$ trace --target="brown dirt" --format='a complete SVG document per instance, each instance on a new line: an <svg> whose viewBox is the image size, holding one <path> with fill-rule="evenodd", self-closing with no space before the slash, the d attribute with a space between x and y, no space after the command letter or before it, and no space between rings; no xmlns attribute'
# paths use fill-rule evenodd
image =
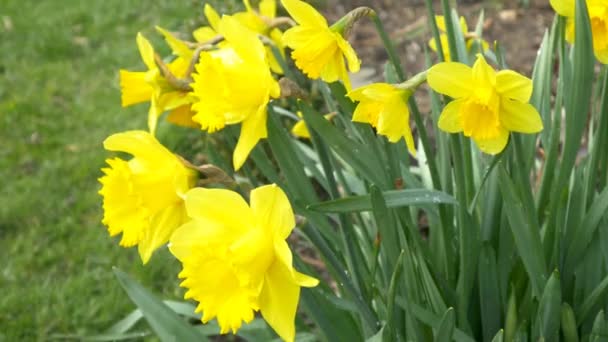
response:
<svg viewBox="0 0 608 342"><path fill-rule="evenodd" d="M484 29L484 39L490 42L499 41L506 51L506 61L510 68L526 75L530 76L538 49L544 33L550 27L554 13L547 1L531 0L528 8L523 8L516 0L498 1L466 1L458 4L458 12L466 18L472 32L482 8L485 12ZM427 21L427 12L423 0L329 0L326 12L330 22L335 21L350 10L358 6L368 6L377 10L393 40L396 44L403 64L411 75L424 69L424 48L431 36ZM363 66L377 69L385 63L387 56L370 20L362 20L356 26L351 37L354 46L363 62ZM441 13L439 1L435 1L434 6L436 13Z"/></svg>

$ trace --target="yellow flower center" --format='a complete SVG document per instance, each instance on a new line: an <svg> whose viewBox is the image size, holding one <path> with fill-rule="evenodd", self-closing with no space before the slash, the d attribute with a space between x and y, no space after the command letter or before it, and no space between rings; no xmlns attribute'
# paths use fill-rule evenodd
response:
<svg viewBox="0 0 608 342"><path fill-rule="evenodd" d="M495 89L488 87L480 87L475 89L473 94L463 105L460 112L461 114L462 125L465 136L472 137L482 140L496 138L500 133L499 109L500 103L500 98Z"/></svg>

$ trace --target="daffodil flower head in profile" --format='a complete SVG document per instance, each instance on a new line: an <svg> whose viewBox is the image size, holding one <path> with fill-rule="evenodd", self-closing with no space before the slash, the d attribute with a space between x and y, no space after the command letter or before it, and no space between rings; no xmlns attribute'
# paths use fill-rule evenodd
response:
<svg viewBox="0 0 608 342"><path fill-rule="evenodd" d="M481 50L486 51L489 47L488 42L478 37L475 32L468 31L468 25L465 18L461 15L459 22L460 29L465 40L466 45L468 52L473 49L475 42L481 43ZM452 61L450 53L445 18L446 17L437 15L435 18L437 26L440 32L439 38L442 51L444 55L444 61L448 62ZM438 50L437 44L434 38L429 39L429 46L433 51L437 52Z"/></svg>
<svg viewBox="0 0 608 342"><path fill-rule="evenodd" d="M295 225L294 215L288 199L281 189L273 184L254 189L250 195L250 205L237 193L229 190L196 188L186 193L186 208L191 221L178 228L171 238L169 249L183 265L179 276L185 280L180 285L188 289L184 298L191 298L199 302L195 312L203 312L202 320L205 323L216 317L222 333L236 332L242 324L253 320L255 311L260 311L263 317L284 341L293 341L295 336L295 316L301 287L312 287L318 285L318 280L296 271L292 264L292 253L286 241Z"/></svg>
<svg viewBox="0 0 608 342"><path fill-rule="evenodd" d="M441 130L451 133L463 132L465 136L471 137L482 151L489 154L496 154L501 152L505 147L508 141L510 131L524 133L538 133L544 128L538 111L528 103L532 93L532 82L529 78L510 70L504 70L497 72L488 64L483 56L479 54L472 68L462 63L448 62L440 63L430 68L427 77L428 84L434 91L454 98L443 110L439 119L438 125Z"/></svg>
<svg viewBox="0 0 608 342"><path fill-rule="evenodd" d="M416 150L414 141L409 122L409 111L407 103L412 90L402 89L395 85L384 83L376 83L358 88L348 93L347 96L354 101L359 102L353 114L352 121L370 124L377 129L378 134L386 136L390 142L396 143L404 138L409 151L412 155L416 156Z"/></svg>
<svg viewBox="0 0 608 342"><path fill-rule="evenodd" d="M597 59L603 64L608 64L608 2L604 0L587 0L586 3L591 26L594 52ZM566 38L569 43L574 43L575 33L575 0L550 0L550 4L559 15L566 17Z"/></svg>
<svg viewBox="0 0 608 342"><path fill-rule="evenodd" d="M159 116L165 111L172 110L168 120L175 123L185 125L191 125L189 108L192 99L188 96L188 92L173 88L161 74L155 60L155 53L153 45L139 32L136 40L141 57L148 69L147 71L137 72L120 69L121 102L123 107L145 102L151 102L148 114L148 125L150 132L154 134ZM183 77L187 71L192 54L185 44L174 37L167 31L161 28L157 28L165 37L177 57L166 66L170 72L178 77ZM184 116L187 120L180 118Z"/></svg>
<svg viewBox="0 0 608 342"><path fill-rule="evenodd" d="M233 16L223 16L218 24L218 32L224 36L226 44L218 50L201 53L199 62L196 66L196 72L193 76L192 94L197 100L191 107L196 113L192 119L201 125L201 129L211 132L219 131L226 125L242 123L240 136L233 155L233 164L236 171L242 166L250 152L260 139L267 137L266 123L267 119L267 106L270 98L278 98L280 94L280 87L270 72L264 47L255 33L238 22Z"/></svg>
<svg viewBox="0 0 608 342"><path fill-rule="evenodd" d="M325 18L310 5L300 0L280 0L283 5L298 25L287 30L283 35L284 44L293 49L292 56L297 67L301 70L311 79L321 79L326 82L342 81L347 89L351 89L347 68L354 73L360 70L360 61L351 45L343 36L344 22L340 21L329 27Z"/></svg>
<svg viewBox="0 0 608 342"><path fill-rule="evenodd" d="M138 246L139 254L144 264L148 261L154 250L167 243L171 233L187 220L184 199L186 192L195 185L197 175L195 171L186 167L182 161L158 142L150 133L143 131L128 131L110 136L104 142L104 146L107 150L125 152L130 154L134 157L128 161L118 158L111 158L106 161L109 167L101 169L106 174L99 179L102 187L99 193L103 196L104 217L102 222L106 225L111 236L122 234L120 245L124 247Z"/></svg>

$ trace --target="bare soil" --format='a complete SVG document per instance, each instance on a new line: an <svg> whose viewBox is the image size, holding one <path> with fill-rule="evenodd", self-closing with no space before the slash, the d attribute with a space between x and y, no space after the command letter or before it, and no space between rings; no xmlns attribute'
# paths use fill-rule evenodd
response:
<svg viewBox="0 0 608 342"><path fill-rule="evenodd" d="M527 9L516 0L498 1L459 1L457 7L458 13L467 19L469 30L473 31L481 10L485 11L484 30L484 39L489 42L499 41L506 51L506 60L508 67L530 77L535 58L544 33L550 26L555 14L547 1L531 0ZM379 14L387 30L396 44L403 64L411 75L424 69L424 48L431 37L428 22L427 11L423 0L328 0L326 14L330 22L335 21L350 10L358 6L366 6L374 8ZM364 67L377 69L386 62L387 56L370 20L362 20L356 26L351 37L354 46L363 62ZM434 1L435 13L442 14L439 1Z"/></svg>

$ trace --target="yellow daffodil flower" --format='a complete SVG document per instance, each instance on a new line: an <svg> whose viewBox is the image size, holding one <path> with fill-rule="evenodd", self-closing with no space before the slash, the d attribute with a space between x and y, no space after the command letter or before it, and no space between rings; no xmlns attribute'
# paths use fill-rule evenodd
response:
<svg viewBox="0 0 608 342"><path fill-rule="evenodd" d="M601 0L586 0L591 27L594 52L597 59L603 64L608 64L608 2ZM566 38L569 43L574 43L575 17L574 18L575 9L575 0L550 0L550 4L559 15L566 17L567 21L566 34Z"/></svg>
<svg viewBox="0 0 608 342"><path fill-rule="evenodd" d="M462 34L463 34L467 48L470 51L476 41L480 42L483 52L489 48L489 43L479 37L476 37L476 32L469 32L467 23L465 18L462 15L459 22ZM450 62L451 58L448 41L446 25L444 16L435 16L437 26L440 32L440 37L439 37L442 50L444 55L444 59L446 62ZM437 52L437 45L433 37L429 42L429 46L433 51Z"/></svg>
<svg viewBox="0 0 608 342"><path fill-rule="evenodd" d="M260 1L257 11L253 9L249 0L243 0L246 10L247 11L234 13L232 16L244 26L256 33L269 37L278 50L281 55L284 56L284 45L282 41L282 32L277 28L269 27L270 21L276 17L276 0L264 0ZM208 41L219 35L218 28L220 20L220 16L211 5L206 4L204 10L209 26L202 27L194 31L193 35L197 41L203 43ZM266 53L266 57L272 71L278 74L283 74L283 71L273 52L271 46L265 46ZM221 42L220 47L225 46Z"/></svg>
<svg viewBox="0 0 608 342"><path fill-rule="evenodd" d="M302 114L299 110L296 115L301 119L295 123L291 130L292 134L297 137L306 139L310 139L310 133L306 124L304 120L302 120ZM323 116L327 120L331 120L336 114L334 113L330 113Z"/></svg>
<svg viewBox="0 0 608 342"><path fill-rule="evenodd" d="M128 161L118 158L107 159L108 168L103 168L104 176L99 179L102 185L100 193L103 197L104 218L102 222L107 226L111 237L122 232L121 246L128 247L138 245L139 254L144 264L148 261L154 250L167 243L172 232L187 220L183 197L188 190L194 186L197 178L196 172L186 167L181 160L158 142L150 133L143 131L130 131L109 136L104 142L106 150L130 153L134 157Z"/></svg>
<svg viewBox="0 0 608 342"><path fill-rule="evenodd" d="M347 71L346 62L351 73L358 72L360 68L360 61L351 45L342 35L343 25L335 25L329 26L325 18L310 5L300 0L280 0L284 7L299 25L287 30L283 35L284 44L293 49L292 56L297 67L301 70L311 79L321 79L326 82L342 81L347 89L351 89L349 77Z"/></svg>
<svg viewBox="0 0 608 342"><path fill-rule="evenodd" d="M375 83L353 90L346 95L354 101L359 101L352 118L354 122L368 123L377 129L378 134L386 136L390 142L396 143L402 138L404 138L409 151L412 155L416 155L416 150L414 141L409 123L409 110L407 104L411 91L405 89L401 89L394 85L385 83Z"/></svg>
<svg viewBox="0 0 608 342"><path fill-rule="evenodd" d="M430 68L427 77L428 84L435 91L455 99L443 109L438 124L439 128L450 133L464 132L464 136L471 137L482 151L489 154L496 154L501 152L507 144L510 131L525 133L537 133L543 129L542 119L536 109L528 103L532 92L532 82L529 78L510 70L504 70L497 72L486 62L483 56L479 54L475 63L472 68L462 63L448 62L440 63Z"/></svg>
<svg viewBox="0 0 608 342"><path fill-rule="evenodd" d="M266 122L267 116L267 105L271 97L277 99L280 95L280 87L270 72L263 45L254 33L240 24L236 19L230 16L223 16L218 25L218 30L224 37L228 45L221 49L214 51L201 53L199 62L196 66L197 73L193 75L192 94L198 99L191 107L196 113L193 120L201 125L201 129L211 132L219 131L226 125L242 123L240 136L233 155L233 164L236 171L242 166L250 152L255 146L259 140L267 136Z"/></svg>
<svg viewBox="0 0 608 342"><path fill-rule="evenodd" d="M148 115L148 124L150 132L154 133L156 128L158 118L164 111L176 109L183 106L189 107L192 100L188 96L187 92L174 89L161 74L155 62L154 55L154 49L148 40L140 33L137 34L137 43L141 57L149 71L139 72L134 72L120 69L120 81L122 106L126 107L131 105L150 101L151 103ZM180 45L178 40L168 32L160 28L159 31L164 35L172 49L179 53L177 58L167 66L169 70L174 76L181 77L185 76L192 54L185 45ZM179 108L180 113L184 113L184 108ZM175 114L171 113L170 117Z"/></svg>
<svg viewBox="0 0 608 342"><path fill-rule="evenodd" d="M237 332L243 321L247 323L254 319L254 311L260 311L263 317L284 341L293 341L295 336L295 317L301 286L312 287L318 285L318 280L296 271L292 264L292 255L286 240L295 225L294 215L289 201L281 189L273 184L254 189L251 193L250 207L237 192L227 190L195 188L186 193L186 211L191 220L176 230L171 239L169 249L182 264L183 268L178 277L185 279L180 286L187 288L185 299L191 298L199 302L195 312L203 312L202 320L205 324L216 316L222 333Z"/></svg>

